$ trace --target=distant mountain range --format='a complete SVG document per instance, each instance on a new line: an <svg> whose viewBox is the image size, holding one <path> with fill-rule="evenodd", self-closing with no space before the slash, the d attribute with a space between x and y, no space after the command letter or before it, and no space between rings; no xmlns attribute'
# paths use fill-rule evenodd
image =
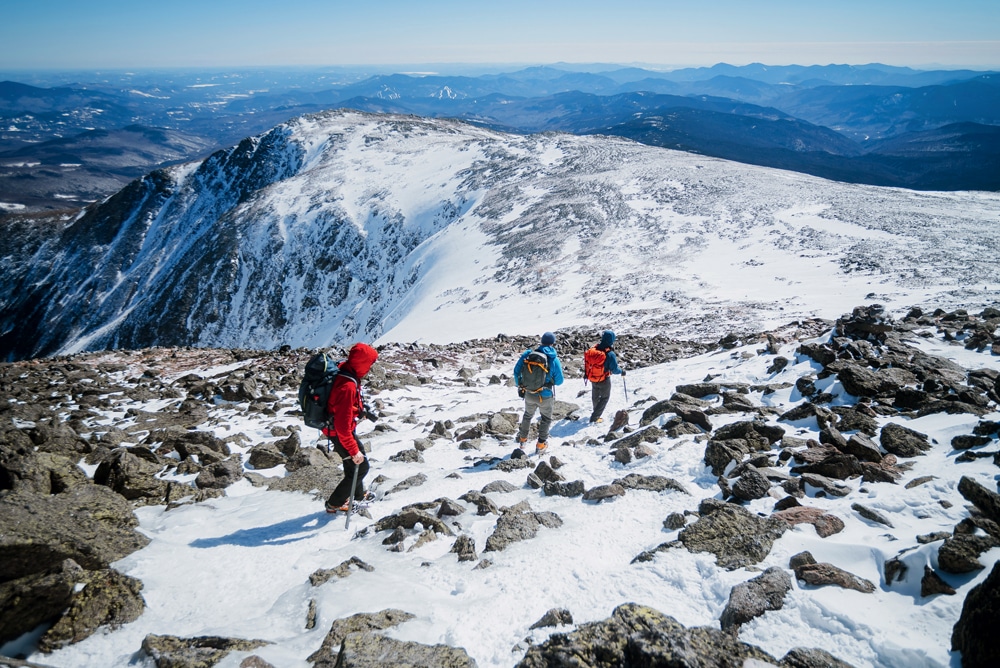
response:
<svg viewBox="0 0 1000 668"><path fill-rule="evenodd" d="M596 66L585 72L571 66L531 67L512 72L471 75L365 74L351 71L173 72L103 75L94 83L64 82L51 88L10 81L0 82L0 202L11 208L43 209L79 205L106 196L137 175L179 161L197 159L302 114L336 108L460 119L496 129L524 133L549 131L616 135L647 143L852 182L923 189L1000 190L1000 165L995 128L1000 127L1000 74L965 70L920 71L881 65L781 66L718 66L667 71ZM94 142L92 132L106 132L101 142ZM141 134L140 151L131 142Z"/></svg>

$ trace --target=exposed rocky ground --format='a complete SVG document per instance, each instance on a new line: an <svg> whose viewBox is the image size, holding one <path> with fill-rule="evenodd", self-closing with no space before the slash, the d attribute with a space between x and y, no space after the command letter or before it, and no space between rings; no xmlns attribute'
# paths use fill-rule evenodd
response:
<svg viewBox="0 0 1000 668"><path fill-rule="evenodd" d="M243 433L220 439L210 428L228 415L291 416L301 371L312 350L276 351L158 348L48 358L0 365L0 563L0 643L46 625L37 647L47 653L136 620L144 613L143 583L116 571L110 564L148 544L132 511L146 505L181 506L219 497L236 482L325 496L340 479L340 465L306 442L294 423L271 428L272 441L255 442ZM876 525L891 526L895 518L868 507L861 488L884 484L918 487L931 481L907 477L913 460L938 447L960 451L953 465L987 458L1000 467L1000 422L987 418L1000 406L1000 375L995 366L969 369L918 349L906 341L915 336L940 338L993 359L1000 354L1000 310L913 312L896 322L876 306L868 306L834 322L804 320L759 336L726 337L713 345L623 334L616 348L636 369L707 351L754 344L776 373L795 361L777 353L793 344L795 359L812 359L814 371L793 383L802 400L785 410L753 402L752 395L788 389L691 379L665 400L635 402L628 421L601 442L615 462L626 465L687 438L704 449L704 463L718 478L718 494L662 521L676 537L636 556L633 564L667 557L675 550L714 554L721 569L754 568L791 527L811 523L820 537L843 531L844 519L810 504L814 498L849 498L857 515ZM587 623L526 648L519 666L743 666L747 663L793 667L849 665L820 649L797 648L778 659L732 634L767 611L781 609L792 581L870 592L904 578L906 551L921 544L937 544L936 569L928 567L921 580L924 597L955 594L941 574L965 574L992 567L991 576L969 593L951 641L964 666L996 666L1000 653L991 633L1000 619L1000 565L982 562L982 555L1000 544L1000 494L965 475L957 485L968 510L950 532L919 537L884 566L884 582L873 582L803 552L734 588L717 627L688 627L640 602L620 606L602 623ZM377 520L354 539L375 540L401 551L425 540L448 539L457 558L488 569L491 554L563 524L558 514L522 502L500 507L489 494L511 491L499 482L456 499L427 499ZM579 497L596 502L644 490L686 494L685 484L662 476L624 475L598 486L564 478L558 456L547 460L479 456L480 442L511 437L518 416L499 412L426 424L426 435L390 459L417 463L436 442L468 449L474 467L524 472L526 485L551 496ZM457 345L387 345L368 380L374 403L385 414L376 429L390 432L412 418L388 410L379 396L404 387L503 385L511 381L501 374L477 380L477 369L506 368L531 341L500 337ZM413 616L405 610L385 610L337 620L310 660L314 666L403 665L474 666L462 649L394 640L379 633ZM211 666L234 649L252 653L264 640L212 637L183 638L150 634L136 651L158 666ZM907 418L938 413L978 416L976 428L944 445L900 424ZM496 517L494 529L478 555L474 539L453 530L452 517L466 512ZM579 376L581 352L595 340L595 332L558 332L567 375ZM371 566L357 559L312 576L314 587ZM854 400L846 405L816 388L834 376ZM553 609L537 626L573 624L570 611ZM798 439L793 426L804 421L818 426L818 438ZM388 489L389 496L423 484L419 472ZM770 496L776 502L769 516L747 510L747 505ZM558 416L575 417L578 406L561 401ZM270 478L256 472L281 464L286 475ZM271 664L253 655L242 665L262 667ZM816 338L833 328L828 342Z"/></svg>

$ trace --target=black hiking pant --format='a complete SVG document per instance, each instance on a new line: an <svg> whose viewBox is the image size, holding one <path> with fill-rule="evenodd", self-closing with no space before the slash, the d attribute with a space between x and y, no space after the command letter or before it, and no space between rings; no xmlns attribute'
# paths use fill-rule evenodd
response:
<svg viewBox="0 0 1000 668"><path fill-rule="evenodd" d="M351 485L355 470L357 469L357 481L353 495L355 500L363 500L364 492L363 480L369 470L369 463L366 457L360 465L355 464L346 450L335 436L331 440L333 451L343 460L344 477L334 490L328 500L328 504L332 506L340 506L346 503L351 493ZM360 447L360 442L355 438Z"/></svg>
<svg viewBox="0 0 1000 668"><path fill-rule="evenodd" d="M611 394L611 376L603 381L597 382L592 382L592 397L593 411L590 418L590 422L594 422L601 417L609 402Z"/></svg>

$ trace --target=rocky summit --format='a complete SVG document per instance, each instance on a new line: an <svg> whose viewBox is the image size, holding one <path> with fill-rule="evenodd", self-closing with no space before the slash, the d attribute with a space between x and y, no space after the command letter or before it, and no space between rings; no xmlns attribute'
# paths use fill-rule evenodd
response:
<svg viewBox="0 0 1000 668"><path fill-rule="evenodd" d="M454 344L386 344L364 385L379 419L360 428L374 466L369 480L380 500L359 509L349 532L322 511L322 501L343 476L339 461L301 421L295 394L311 350L287 347L276 351L174 347L84 353L0 364L0 608L0 640L14 665L127 665L132 657L156 666L380 666L390 656L395 665L560 667L569 665L794 666L938 665L993 666L1000 531L1000 310L954 311L913 309L898 319L871 303L831 321L802 319L772 330L701 343L621 332L617 353L630 372L615 392L622 414L613 424L588 425L590 390L582 381L582 353L601 331L574 329L555 332L568 381L560 388L551 448L543 457L512 457L520 406L510 376L514 360L534 340L506 335Z"/></svg>

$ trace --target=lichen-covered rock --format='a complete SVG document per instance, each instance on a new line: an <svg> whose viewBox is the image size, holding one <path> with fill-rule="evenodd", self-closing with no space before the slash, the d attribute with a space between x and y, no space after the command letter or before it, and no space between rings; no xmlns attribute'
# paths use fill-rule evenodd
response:
<svg viewBox="0 0 1000 668"><path fill-rule="evenodd" d="M43 496L29 493L10 493L0 499L0 524L4 529L0 536L0 581L12 580L23 576L57 569L64 560L71 559L87 570L99 570L148 544L150 540L134 530L138 523L128 502L106 487L90 484L77 487L60 494Z"/></svg>
<svg viewBox="0 0 1000 668"><path fill-rule="evenodd" d="M153 660L157 668L207 668L216 664L232 651L252 651L268 644L268 642L260 640L248 640L211 636L205 636L190 638L182 638L174 636L149 634L142 641L142 651Z"/></svg>
<svg viewBox="0 0 1000 668"><path fill-rule="evenodd" d="M921 455L931 449L931 445L926 434L907 428L895 423L888 423L882 427L880 434L880 445L888 452L900 457L913 457Z"/></svg>
<svg viewBox="0 0 1000 668"><path fill-rule="evenodd" d="M1000 562L996 562L985 580L980 584L972 588L966 596L958 622L954 626L951 641L951 650L961 652L963 668L986 668L1000 665L1000 644L996 640L997 629L1000 624Z"/></svg>
<svg viewBox="0 0 1000 668"><path fill-rule="evenodd" d="M681 668L697 668L711 666L719 668L741 668L751 659L776 666L777 660L759 648L741 642L732 634L708 627L686 628L673 618L651 608L630 603L617 606L608 620L583 624L575 631L565 634L554 633L544 644L531 646L517 668L568 668L573 667L612 668L622 666L667 666Z"/></svg>
<svg viewBox="0 0 1000 668"><path fill-rule="evenodd" d="M334 621L330 630L325 637L320 648L306 659L318 666L322 665L332 668L345 638L350 634L358 633L365 634L391 628L414 618L413 614L397 609L388 609L375 613L359 613L352 616Z"/></svg>
<svg viewBox="0 0 1000 668"><path fill-rule="evenodd" d="M769 610L778 610L782 608L785 596L792 587L792 579L785 570L778 567L769 567L763 574L746 582L738 584L732 588L729 600L720 618L720 627L724 630L739 626L763 614Z"/></svg>
<svg viewBox="0 0 1000 668"><path fill-rule="evenodd" d="M774 517L762 518L737 505L729 504L704 504L698 509L702 516L694 523L679 532L678 538L689 551L696 552L709 552L716 555L718 565L729 570L757 563L766 557L774 543L790 526L785 522Z"/></svg>
<svg viewBox="0 0 1000 668"><path fill-rule="evenodd" d="M477 668L477 663L461 648L456 648L441 644L431 646L411 641L396 640L377 633L358 633L346 635L335 662L320 661L315 664L315 668L384 668L388 666L424 666L438 668Z"/></svg>
<svg viewBox="0 0 1000 668"><path fill-rule="evenodd" d="M498 520L494 531L487 539L484 551L502 551L511 543L529 539L534 537L540 527L557 528L562 525L562 520L553 512L535 512L515 506L504 510Z"/></svg>
<svg viewBox="0 0 1000 668"><path fill-rule="evenodd" d="M51 652L67 645L82 641L104 626L112 630L139 618L145 609L145 603L141 595L142 582L111 569L86 572L81 581L83 588L75 591L68 608L55 624L39 639L39 649L44 652Z"/></svg>

